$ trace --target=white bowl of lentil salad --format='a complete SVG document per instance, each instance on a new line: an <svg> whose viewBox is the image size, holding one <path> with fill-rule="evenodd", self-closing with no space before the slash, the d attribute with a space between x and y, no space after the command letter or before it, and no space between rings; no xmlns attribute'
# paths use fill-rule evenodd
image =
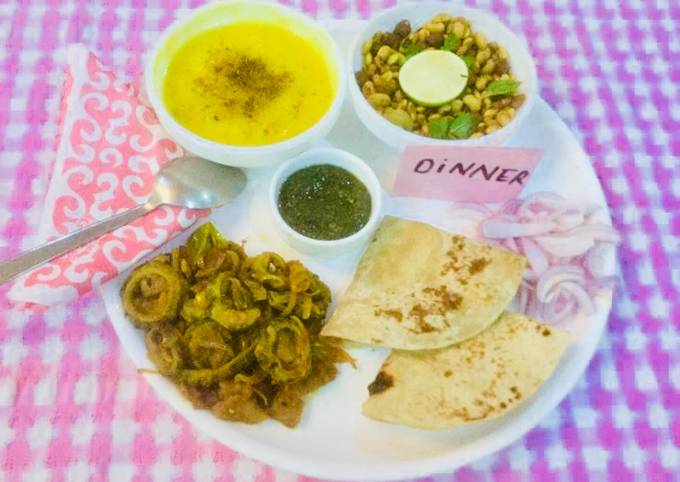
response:
<svg viewBox="0 0 680 482"><path fill-rule="evenodd" d="M475 9L447 2L410 3L392 8L370 20L356 37L348 57L349 91L356 113L367 128L386 143L400 149L411 144L493 146L506 144L528 115L538 94L536 67L525 42L491 14ZM456 98L443 104L429 106L410 98L404 91L399 73L406 62L424 50L448 50L462 59L467 67L468 80L464 89Z"/></svg>

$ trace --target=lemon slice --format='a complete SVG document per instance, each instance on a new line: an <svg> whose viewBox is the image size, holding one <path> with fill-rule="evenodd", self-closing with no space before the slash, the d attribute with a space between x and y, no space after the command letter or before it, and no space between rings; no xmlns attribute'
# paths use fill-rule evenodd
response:
<svg viewBox="0 0 680 482"><path fill-rule="evenodd" d="M444 104L456 98L466 87L468 78L468 69L465 63L461 58L449 51L441 50L426 50L413 56L404 63L399 72L399 82L403 92L416 103L427 106L436 106Z"/></svg>

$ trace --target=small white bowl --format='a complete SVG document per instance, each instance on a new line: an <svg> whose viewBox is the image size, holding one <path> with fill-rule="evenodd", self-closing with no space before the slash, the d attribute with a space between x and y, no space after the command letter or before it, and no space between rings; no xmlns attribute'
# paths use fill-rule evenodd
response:
<svg viewBox="0 0 680 482"><path fill-rule="evenodd" d="M536 69L535 64L524 41L492 15L483 11L463 6L457 2L416 2L389 9L370 20L356 37L347 60L347 68L349 72L349 94L358 117L371 132L387 144L399 149L415 144L469 146L498 146L508 142L517 129L525 120L535 102L538 90ZM495 41L508 51L511 68L515 76L521 83L519 91L526 96L525 102L519 109L513 119L504 127L492 133L473 139L437 139L419 135L396 126L383 117L368 103L353 75L362 67L362 44L377 32L392 31L398 22L405 19L409 21L413 29L417 29L439 13L465 17L470 23L473 30L484 33L489 41Z"/></svg>
<svg viewBox="0 0 680 482"><path fill-rule="evenodd" d="M320 148L310 150L280 166L273 176L270 186L269 195L269 204L278 229L292 247L303 253L327 256L344 253L361 245L372 235L380 219L382 204L382 191L378 180L373 171L366 163L356 156L348 152L333 148ZM281 187L291 174L307 166L329 164L343 168L351 173L366 186L371 197L371 213L368 221L360 230L350 236L334 240L322 240L310 238L301 234L288 225L279 212L278 200Z"/></svg>
<svg viewBox="0 0 680 482"><path fill-rule="evenodd" d="M276 163L291 158L307 149L310 144L325 137L337 120L344 99L346 86L346 74L337 46L326 30L316 22L292 9L273 3L245 0L212 3L192 11L190 15L177 21L164 31L151 54L145 69L145 87L150 101L162 125L178 143L190 152L215 162L238 167L259 167ZM175 52L191 38L202 32L221 26L241 22L251 22L272 23L282 26L316 45L321 51L327 63L335 89L334 99L326 113L309 129L287 140L263 146L238 146L225 144L206 139L190 131L175 120L166 108L163 99L163 79L169 63Z"/></svg>

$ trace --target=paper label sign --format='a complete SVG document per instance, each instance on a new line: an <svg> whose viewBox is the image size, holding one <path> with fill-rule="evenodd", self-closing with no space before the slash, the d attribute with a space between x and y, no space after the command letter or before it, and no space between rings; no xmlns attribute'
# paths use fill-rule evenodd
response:
<svg viewBox="0 0 680 482"><path fill-rule="evenodd" d="M401 159L393 192L397 196L427 198L443 200L488 203L504 202L517 196L526 184L531 174L542 157L543 151L534 149L491 147L458 147L417 145L406 147Z"/></svg>

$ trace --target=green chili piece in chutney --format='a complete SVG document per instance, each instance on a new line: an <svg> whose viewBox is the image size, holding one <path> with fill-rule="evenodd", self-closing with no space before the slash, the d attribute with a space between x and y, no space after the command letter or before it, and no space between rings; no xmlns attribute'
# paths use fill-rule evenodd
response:
<svg viewBox="0 0 680 482"><path fill-rule="evenodd" d="M308 166L295 172L285 180L279 192L278 207L282 217L294 230L307 237L323 240L333 240L347 237L357 232L368 222L371 212L371 197L365 185L350 172L340 167L326 164Z"/></svg>

